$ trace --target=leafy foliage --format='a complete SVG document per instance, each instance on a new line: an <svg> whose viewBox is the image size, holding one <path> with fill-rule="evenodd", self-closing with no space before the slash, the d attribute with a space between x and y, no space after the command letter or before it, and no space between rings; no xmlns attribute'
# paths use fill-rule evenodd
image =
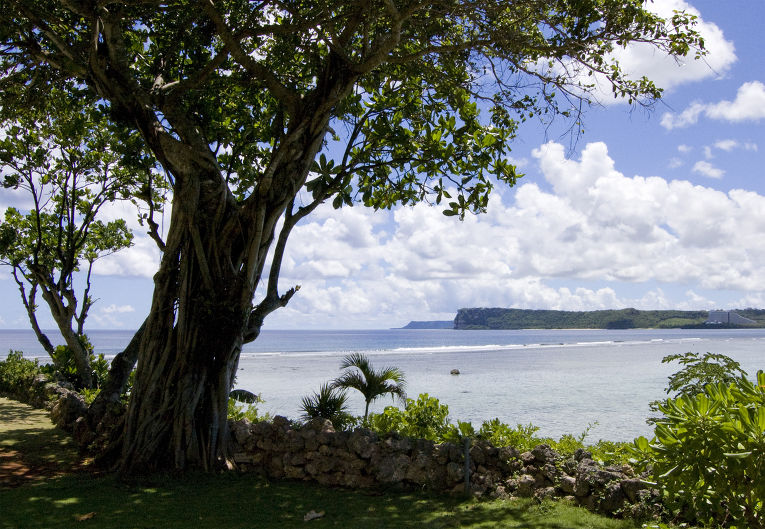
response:
<svg viewBox="0 0 765 529"><path fill-rule="evenodd" d="M69 346L65 345L60 345L55 348L54 353L51 357L53 361L52 364L47 364L43 366L43 372L60 380L70 383L76 387L81 387L81 381L75 360L75 354ZM91 376L93 383L91 388L85 388L95 390L99 389L106 379L109 369L109 365L102 353L95 355L93 346L86 335L80 335L78 338L83 348L87 352L89 359L89 364L92 368L92 372Z"/></svg>
<svg viewBox="0 0 765 529"><path fill-rule="evenodd" d="M654 438L649 442L644 436L635 440L634 452L653 472L657 484L664 491L666 504L680 517L691 521L733 527L757 529L765 527L765 444L765 372L759 371L754 382L742 377L731 383L706 384L701 393L677 397L658 404L658 409L664 416L656 422Z"/></svg>
<svg viewBox="0 0 765 529"><path fill-rule="evenodd" d="M448 406L440 403L438 399L427 394L420 394L417 400L407 399L404 410L393 406L387 406L381 414L370 414L367 426L381 434L395 432L409 437L426 439L436 442L450 442L459 443L466 437L485 440L497 447L510 446L522 452L527 451L541 444L546 444L564 457L572 457L578 449L585 449L591 452L594 459L606 465L626 463L632 455L628 444L601 440L591 445L584 442L593 424L589 425L580 435L565 434L558 439L536 436L539 428L533 424L510 426L496 419L484 421L478 429L468 422L459 421L452 423L449 417Z"/></svg>
<svg viewBox="0 0 765 529"><path fill-rule="evenodd" d="M393 367L385 367L378 370L374 369L368 357L361 353L353 353L344 357L341 363L341 370L347 370L330 384L335 388L354 389L362 393L365 403L364 421L367 421L369 406L371 402L383 396L388 395L395 399L397 397L402 400L406 399L405 388L405 378L403 373L400 369Z"/></svg>
<svg viewBox="0 0 765 529"><path fill-rule="evenodd" d="M272 419L271 415L268 413L261 415L258 409L257 405L263 403L264 401L260 395L255 395L256 398L247 403L240 404L235 398L228 398L228 404L227 415L228 419L235 421L245 419L253 422L268 421Z"/></svg>
<svg viewBox="0 0 765 529"><path fill-rule="evenodd" d="M708 311L676 311L672 310L652 311L643 311L630 308L617 310L579 311L537 310L497 308L464 308L459 310L455 322L456 327L462 329L513 329L536 328L554 329L571 328L616 329L641 328L673 328L703 324L708 316Z"/></svg>
<svg viewBox="0 0 765 529"><path fill-rule="evenodd" d="M10 350L5 361L0 361L0 392L9 395L17 395L24 392L31 384L35 376L40 373L40 367L37 360L31 360L24 358L22 351L16 351Z"/></svg>
<svg viewBox="0 0 765 529"><path fill-rule="evenodd" d="M42 346L51 356L74 355L73 369L78 377L67 377L78 386L94 387L99 383L90 379L89 351L81 346L86 318L94 301L91 295L91 275L94 263L104 257L132 245L132 235L124 219L102 221L100 211L104 206L117 200L138 201L137 195L144 196L151 209L161 208L160 196L151 190L153 160L143 151L135 136L115 130L86 91L71 85L53 88L50 99L36 101L31 105L0 107L0 123L4 132L0 144L0 164L4 187L23 191L29 207L23 211L14 207L7 208L0 224L0 263L10 268L33 328ZM37 322L38 294L42 296L69 349L68 353L56 352Z"/></svg>
<svg viewBox="0 0 765 529"><path fill-rule="evenodd" d="M701 356L697 353L690 352L683 354L675 354L666 356L662 359L662 363L677 362L684 367L669 377L669 382L666 389L666 393L678 397L691 397L703 392L706 384L729 384L747 376L746 372L741 368L739 363L726 355L708 352Z"/></svg>
<svg viewBox="0 0 765 529"><path fill-rule="evenodd" d="M301 401L302 419L306 421L317 418L327 419L331 421L336 430L341 430L345 429L356 422L355 418L349 413L349 409L347 403L347 391L344 389L339 389L335 387L330 383L323 383L318 392L314 392L311 396L304 396Z"/></svg>
<svg viewBox="0 0 765 529"><path fill-rule="evenodd" d="M437 399L426 394L420 394L417 400L407 399L404 410L391 406L387 406L382 413L370 415L368 423L370 428L382 434L397 432L406 436L440 442L452 437L454 426L450 424L448 406L441 404Z"/></svg>

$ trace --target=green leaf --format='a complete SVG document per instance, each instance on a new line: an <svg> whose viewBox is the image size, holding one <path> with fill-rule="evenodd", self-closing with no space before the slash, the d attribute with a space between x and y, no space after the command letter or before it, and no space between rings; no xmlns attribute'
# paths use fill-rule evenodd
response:
<svg viewBox="0 0 765 529"><path fill-rule="evenodd" d="M746 452L732 453L723 453L724 456L729 458L736 459L743 459L748 457L753 453L750 451Z"/></svg>

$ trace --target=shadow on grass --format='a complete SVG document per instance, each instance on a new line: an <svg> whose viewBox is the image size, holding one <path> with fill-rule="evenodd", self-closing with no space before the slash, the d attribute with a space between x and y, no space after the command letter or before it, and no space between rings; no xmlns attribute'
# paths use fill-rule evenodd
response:
<svg viewBox="0 0 765 529"><path fill-rule="evenodd" d="M27 467L30 475L38 473L44 475L73 471L81 465L81 458L74 442L66 432L53 426L46 411L37 409L8 399L0 399L0 451L20 453L20 463Z"/></svg>
<svg viewBox="0 0 765 529"><path fill-rule="evenodd" d="M387 492L383 494L364 491L337 490L299 482L269 482L251 475L230 473L223 475L197 475L136 485L121 484L111 477L87 478L81 475L58 478L44 483L7 490L0 496L0 528L65 527L154 528L221 528L232 529L310 527L317 528L340 527L345 529L366 528L464 528L593 529L633 529L635 524L596 516L582 509L558 503L540 504L530 500L504 501L479 501L422 493ZM325 512L323 517L306 523L303 516L311 510Z"/></svg>
<svg viewBox="0 0 765 529"><path fill-rule="evenodd" d="M634 529L638 525L597 516L585 510L560 503L538 503L530 500L506 501L478 501L421 492L416 493L339 490L302 482L269 482L254 475L231 473L217 475L189 475L182 479L154 479L149 482L127 484L118 482L112 477L82 473L55 477L0 490L0 528L81 528L139 529L160 528L260 529L301 527L357 529L525 528L530 529ZM40 462L38 469L55 468L64 470L77 464L79 457L73 443L64 431L53 428L45 412L0 398L0 450L12 450L23 454L24 463ZM306 523L303 518L310 511L325 512L321 518Z"/></svg>

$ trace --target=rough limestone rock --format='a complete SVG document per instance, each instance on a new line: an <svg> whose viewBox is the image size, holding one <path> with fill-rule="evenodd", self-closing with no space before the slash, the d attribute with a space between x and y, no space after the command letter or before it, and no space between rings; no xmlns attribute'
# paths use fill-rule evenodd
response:
<svg viewBox="0 0 765 529"><path fill-rule="evenodd" d="M640 501L639 494L642 491L648 489L648 485L642 480L638 478L632 478L621 481L621 487L628 500L633 503Z"/></svg>
<svg viewBox="0 0 765 529"><path fill-rule="evenodd" d="M525 497L531 497L534 493L535 478L528 474L524 474L518 478L516 492L518 496Z"/></svg>
<svg viewBox="0 0 765 529"><path fill-rule="evenodd" d="M322 419L315 420L296 428L284 417L276 417L273 422L250 423L246 421L230 422L234 459L248 471L258 472L269 478L280 479L311 480L324 485L357 488L383 487L406 488L426 488L437 491L464 492L465 468L463 446L450 443L439 443L392 434L381 437L369 430L360 428L351 432L335 431L330 422ZM470 449L470 489L473 494L502 498L514 495L542 499L563 495L574 499L587 508L610 514L638 513L651 515L659 512L659 495L634 475L634 471L628 466L604 467L593 461L589 452L579 449L572 458L564 459L547 445L540 445L523 453L512 447L495 447L484 441L474 440Z"/></svg>
<svg viewBox="0 0 765 529"><path fill-rule="evenodd" d="M538 489L533 493L535 498L540 501L546 499L550 499L555 498L556 492L554 487L546 487Z"/></svg>
<svg viewBox="0 0 765 529"><path fill-rule="evenodd" d="M574 494L576 483L576 479L567 475L565 475L561 478L559 487L562 492L567 495Z"/></svg>
<svg viewBox="0 0 765 529"><path fill-rule="evenodd" d="M609 514L613 514L622 509L625 501L625 495L621 487L619 482L615 481L607 485L599 504L598 507L601 512Z"/></svg>
<svg viewBox="0 0 765 529"><path fill-rule="evenodd" d="M535 447L530 451L537 463L543 466L546 463L553 463L557 461L561 457L551 448L547 444L542 444Z"/></svg>
<svg viewBox="0 0 765 529"><path fill-rule="evenodd" d="M70 390L64 390L62 396L56 401L51 410L51 421L58 427L68 431L72 430L77 419L87 414L87 407L82 396L75 392Z"/></svg>

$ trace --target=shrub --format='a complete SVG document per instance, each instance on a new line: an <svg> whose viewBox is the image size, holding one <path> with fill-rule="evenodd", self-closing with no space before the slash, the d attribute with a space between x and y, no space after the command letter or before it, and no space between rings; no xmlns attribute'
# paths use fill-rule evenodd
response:
<svg viewBox="0 0 765 529"><path fill-rule="evenodd" d="M356 423L356 419L348 412L347 399L347 390L336 388L330 383L325 383L320 387L319 391L310 396L303 397L301 404L301 409L303 412L302 419L308 421L317 418L322 418L330 420L336 430L342 430Z"/></svg>
<svg viewBox="0 0 765 529"><path fill-rule="evenodd" d="M666 504L677 516L688 520L731 527L762 529L765 525L765 426L765 373L758 371L755 384L743 377L730 384L707 384L701 393L666 400L656 406L664 416L656 420L655 435L651 443L642 436L634 442L634 452L653 472L657 485L663 490Z"/></svg>
<svg viewBox="0 0 765 529"><path fill-rule="evenodd" d="M740 368L740 364L726 355L706 352L701 358L698 353L689 352L684 354L677 354L665 356L662 360L662 364L677 361L684 367L669 377L669 381L666 391L668 395L675 393L673 397L690 397L702 392L707 384L732 383L739 379L747 376L746 372Z"/></svg>
<svg viewBox="0 0 765 529"><path fill-rule="evenodd" d="M541 443L541 439L533 435L540 429L530 423L526 426L518 424L513 428L496 418L491 420L483 422L477 433L477 438L486 440L496 447L507 446L512 446L522 452L528 450Z"/></svg>
<svg viewBox="0 0 765 529"><path fill-rule="evenodd" d="M25 393L31 385L35 377L41 370L37 360L31 360L24 358L22 351L16 351L10 350L5 361L0 362L0 392L4 393L17 398Z"/></svg>
<svg viewBox="0 0 765 529"><path fill-rule="evenodd" d="M370 414L368 421L369 427L379 433L384 434L394 431L409 437L425 439L437 442L445 441L451 430L454 426L450 424L448 416L448 406L440 404L437 398L431 397L426 393L419 395L417 400L407 399L404 411L392 406L387 406L381 414Z"/></svg>
<svg viewBox="0 0 765 529"><path fill-rule="evenodd" d="M79 389L81 387L80 378L78 374L75 362L74 353L67 345L60 345L56 347L52 356L53 363L43 366L43 371L48 374L56 378L70 383ZM105 381L109 370L109 364L103 354L95 355L93 351L93 347L86 335L80 335L79 340L88 352L92 372L93 384L93 388L100 388ZM98 392L85 392L90 395L92 400Z"/></svg>
<svg viewBox="0 0 765 529"><path fill-rule="evenodd" d="M229 397L228 404L227 415L228 419L235 421L243 419L246 419L252 422L268 421L272 419L271 415L268 413L260 415L256 405L265 402L260 395L256 395L249 392L245 392L241 390L234 390L251 395L242 401L236 393L234 397Z"/></svg>

